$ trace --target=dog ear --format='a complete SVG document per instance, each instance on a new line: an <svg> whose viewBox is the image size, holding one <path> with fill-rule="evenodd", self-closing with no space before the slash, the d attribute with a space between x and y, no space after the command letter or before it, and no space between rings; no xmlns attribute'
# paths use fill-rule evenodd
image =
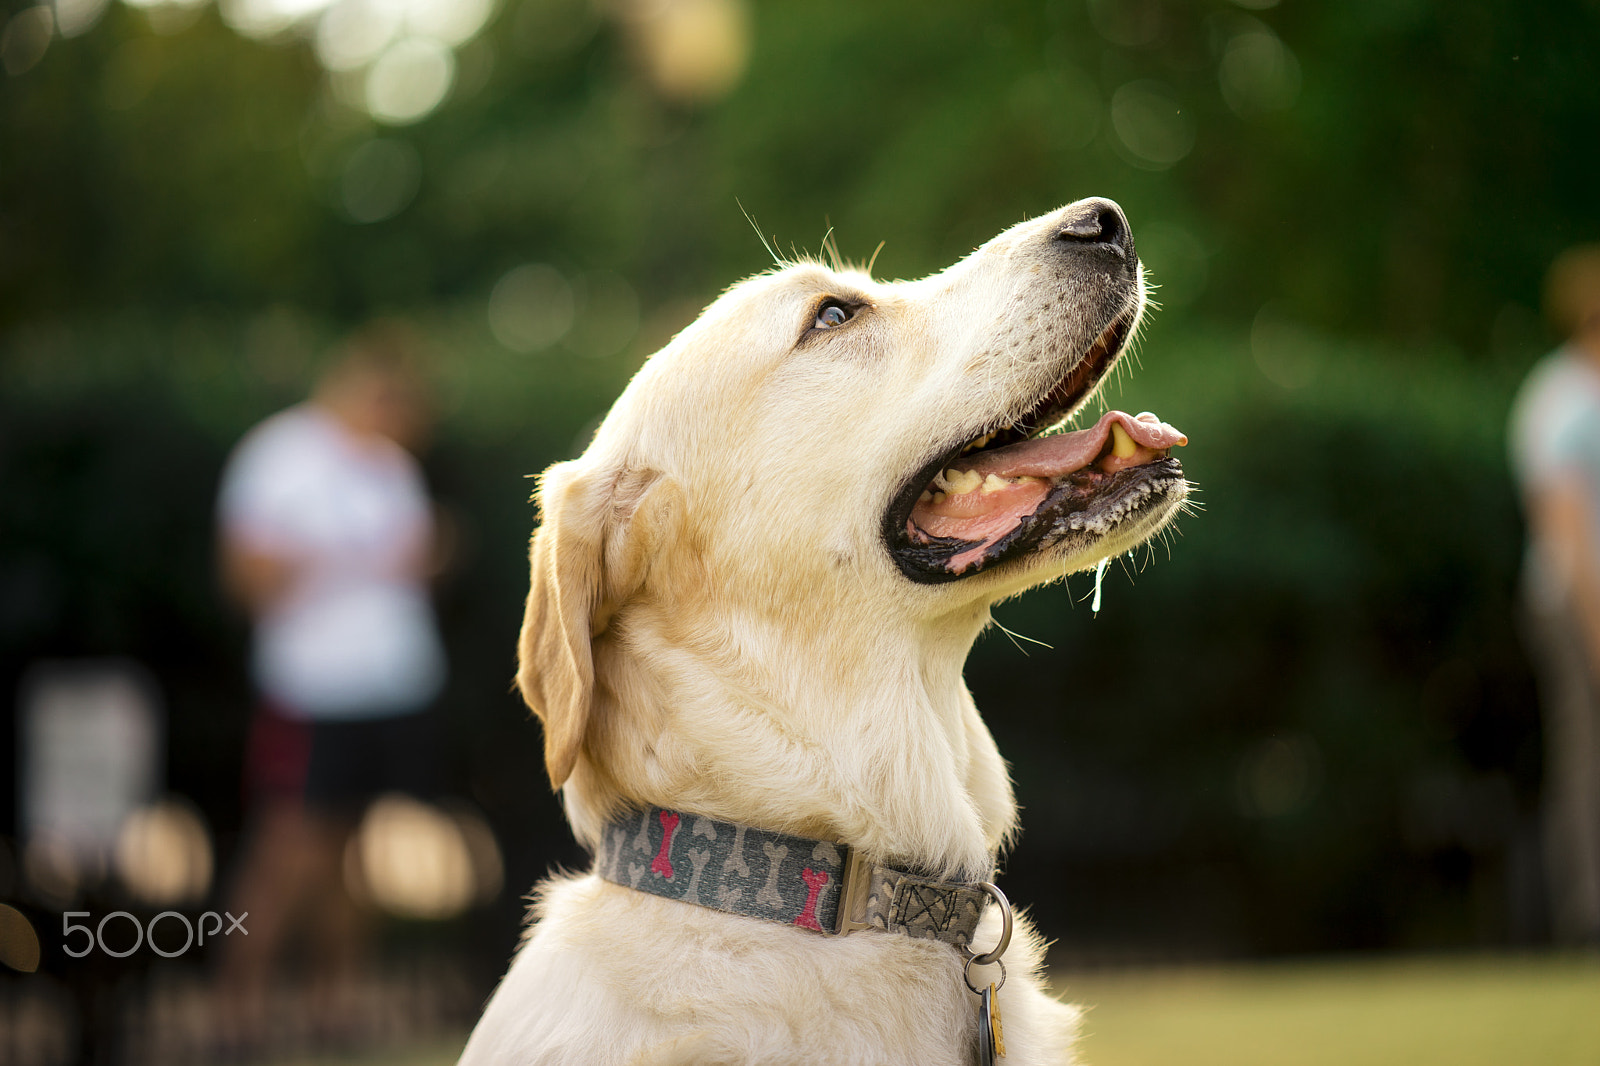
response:
<svg viewBox="0 0 1600 1066"><path fill-rule="evenodd" d="M545 736L545 761L553 787L559 790L572 772L589 726L594 680L592 641L606 630L612 616L643 584L651 562L682 516L681 493L675 483L654 471L598 473L571 462L553 465L541 477L538 495L541 519L530 545L530 586L520 638L517 683L526 703L541 720Z"/></svg>

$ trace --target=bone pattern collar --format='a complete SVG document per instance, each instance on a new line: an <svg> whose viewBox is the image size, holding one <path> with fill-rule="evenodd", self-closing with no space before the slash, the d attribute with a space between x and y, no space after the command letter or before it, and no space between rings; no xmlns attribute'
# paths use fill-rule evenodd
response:
<svg viewBox="0 0 1600 1066"><path fill-rule="evenodd" d="M978 884L935 880L912 872L866 861L846 845L765 830L653 806L642 812L629 812L605 828L593 870L607 881L655 895L834 935L870 928L941 942L966 952L989 896Z"/></svg>

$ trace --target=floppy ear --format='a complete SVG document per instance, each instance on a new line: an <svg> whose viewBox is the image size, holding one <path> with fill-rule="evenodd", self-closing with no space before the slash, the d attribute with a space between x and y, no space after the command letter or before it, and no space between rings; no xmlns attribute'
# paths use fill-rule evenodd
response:
<svg viewBox="0 0 1600 1066"><path fill-rule="evenodd" d="M592 641L605 630L613 614L642 586L651 560L681 516L681 494L674 483L654 471L597 473L571 462L553 465L541 476L538 496L542 518L530 546L530 586L520 638L517 682L526 703L541 720L545 735L545 761L553 787L559 789L573 771L589 723L594 681Z"/></svg>

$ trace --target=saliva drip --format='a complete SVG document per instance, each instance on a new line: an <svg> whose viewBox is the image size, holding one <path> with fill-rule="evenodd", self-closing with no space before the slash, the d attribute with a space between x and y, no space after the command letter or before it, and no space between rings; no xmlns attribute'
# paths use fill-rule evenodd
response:
<svg viewBox="0 0 1600 1066"><path fill-rule="evenodd" d="M1103 558L1097 565L1095 572L1094 594L1091 606L1091 613L1096 616L1101 607L1102 599L1102 589L1103 577L1109 564L1109 558Z"/></svg>

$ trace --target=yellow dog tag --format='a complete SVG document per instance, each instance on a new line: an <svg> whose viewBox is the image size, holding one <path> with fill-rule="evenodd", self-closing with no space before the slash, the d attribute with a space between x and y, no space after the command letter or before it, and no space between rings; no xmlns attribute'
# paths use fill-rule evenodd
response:
<svg viewBox="0 0 1600 1066"><path fill-rule="evenodd" d="M979 1061L982 1066L994 1066L997 1059L1005 1057L1002 1020L999 1006L997 986L993 982L981 994L979 1025Z"/></svg>
<svg viewBox="0 0 1600 1066"><path fill-rule="evenodd" d="M998 988L991 982L988 1002L990 1013L990 1024L995 1050L998 1057L1004 1058L1006 1054L1004 1041L1002 1020L998 996Z"/></svg>

